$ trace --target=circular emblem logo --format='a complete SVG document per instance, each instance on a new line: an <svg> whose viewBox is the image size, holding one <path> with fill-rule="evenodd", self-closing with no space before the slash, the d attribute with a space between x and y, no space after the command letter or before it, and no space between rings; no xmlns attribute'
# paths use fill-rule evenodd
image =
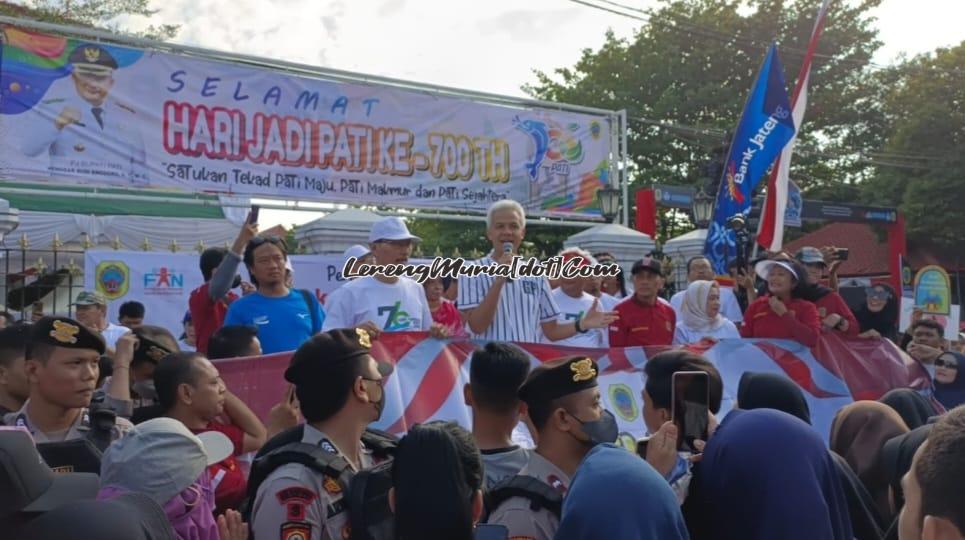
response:
<svg viewBox="0 0 965 540"><path fill-rule="evenodd" d="M632 453L636 453L636 441L635 437L631 434L626 432L621 432L618 437L617 441L617 445L623 448Z"/></svg>
<svg viewBox="0 0 965 540"><path fill-rule="evenodd" d="M117 299L126 295L129 289L130 275L129 267L125 263L118 261L105 261L98 264L96 268L95 275L96 289L109 300Z"/></svg>
<svg viewBox="0 0 965 540"><path fill-rule="evenodd" d="M622 384L614 384L609 387L608 393L609 397L609 401L615 412L624 420L628 422L636 421L638 414L638 407L634 398L633 393L629 386Z"/></svg>

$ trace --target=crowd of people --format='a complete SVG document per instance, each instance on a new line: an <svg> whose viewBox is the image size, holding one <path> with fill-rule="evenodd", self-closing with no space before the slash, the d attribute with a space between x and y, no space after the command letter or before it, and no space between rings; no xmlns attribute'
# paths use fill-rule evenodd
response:
<svg viewBox="0 0 965 540"><path fill-rule="evenodd" d="M947 342L941 324L917 314L907 333L898 334L894 291L876 284L855 313L835 290L833 250L806 248L795 254L775 254L733 272L734 288L717 282L706 257L687 261L688 287L665 301L666 276L660 259L643 255L625 277L548 279L544 277L448 276L425 281L376 275L353 279L323 299L295 287L286 244L279 238L259 236L256 224L245 224L230 249L211 248L200 255L204 284L193 292L178 332L150 325L151 315L136 301L123 305L117 326L108 320L106 299L88 290L75 297L75 317L49 316L0 328L0 530L14 538L172 538L195 540L447 539L685 539L932 540L965 538L965 386L958 369L963 356ZM642 415L648 436L638 443L636 455L618 444L617 419L602 404L597 361L580 353L536 364L512 341L592 348L689 344L739 338L792 339L812 348L828 332L849 339L892 339L928 371L933 383L925 390L896 388L877 401L858 401L839 410L829 434L815 431L804 390L784 375L748 372L740 379L735 409L718 420L725 389L715 364L690 349L671 349L649 358L643 368ZM463 399L473 415L470 430L441 420L413 426L401 438L370 428L381 418L393 365L373 359L370 348L383 332L422 331L436 339L472 337L481 344L472 354ZM294 351L283 375L289 389L262 419L221 380L217 360ZM418 239L398 217L376 222L365 245L352 246L344 255L357 264L407 264ZM510 263L525 238L526 212L514 201L499 201L488 210L486 231L493 250L477 264ZM675 415L675 375L698 373L707 380L706 434L687 440ZM559 255L579 266L614 262L612 255L569 248ZM532 449L513 442L521 424L531 434ZM243 262L251 284L239 275Z"/></svg>

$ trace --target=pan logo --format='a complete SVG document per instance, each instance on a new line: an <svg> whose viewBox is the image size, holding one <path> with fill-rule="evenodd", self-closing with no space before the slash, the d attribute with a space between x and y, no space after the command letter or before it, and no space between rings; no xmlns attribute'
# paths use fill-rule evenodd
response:
<svg viewBox="0 0 965 540"><path fill-rule="evenodd" d="M96 289L109 300L114 300L122 297L128 293L130 281L130 271L128 266L124 262L118 261L103 261L97 265L95 272Z"/></svg>

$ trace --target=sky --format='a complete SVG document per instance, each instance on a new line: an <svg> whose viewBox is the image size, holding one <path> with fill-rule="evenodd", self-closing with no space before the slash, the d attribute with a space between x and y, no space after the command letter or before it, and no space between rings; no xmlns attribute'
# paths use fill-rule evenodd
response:
<svg viewBox="0 0 965 540"><path fill-rule="evenodd" d="M630 37L642 22L563 0L166 0L154 2L159 11L150 22L182 25L175 42L343 70L513 96L525 96L521 85L535 82L534 69L546 71L574 64L584 48L598 49L608 28L621 37ZM913 55L960 43L965 37L960 21L965 20L965 0L885 0L874 12L883 45L873 60L879 64L892 64L901 53ZM298 223L319 217L306 212L263 212L263 224ZM657 0L620 0L623 4L643 8L657 5ZM122 27L135 30L146 25L143 19L119 20Z"/></svg>

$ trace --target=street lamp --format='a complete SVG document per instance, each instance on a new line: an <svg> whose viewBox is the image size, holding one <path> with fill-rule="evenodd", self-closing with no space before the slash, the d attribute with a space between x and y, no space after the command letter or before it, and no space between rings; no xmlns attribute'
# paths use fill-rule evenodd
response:
<svg viewBox="0 0 965 540"><path fill-rule="evenodd" d="M619 212L620 208L621 191L609 185L597 191L597 196L600 206L602 215L608 223L612 222Z"/></svg>
<svg viewBox="0 0 965 540"><path fill-rule="evenodd" d="M702 229L707 228L713 217L715 199L709 195L701 188L694 197L692 203L692 214L696 227Z"/></svg>

